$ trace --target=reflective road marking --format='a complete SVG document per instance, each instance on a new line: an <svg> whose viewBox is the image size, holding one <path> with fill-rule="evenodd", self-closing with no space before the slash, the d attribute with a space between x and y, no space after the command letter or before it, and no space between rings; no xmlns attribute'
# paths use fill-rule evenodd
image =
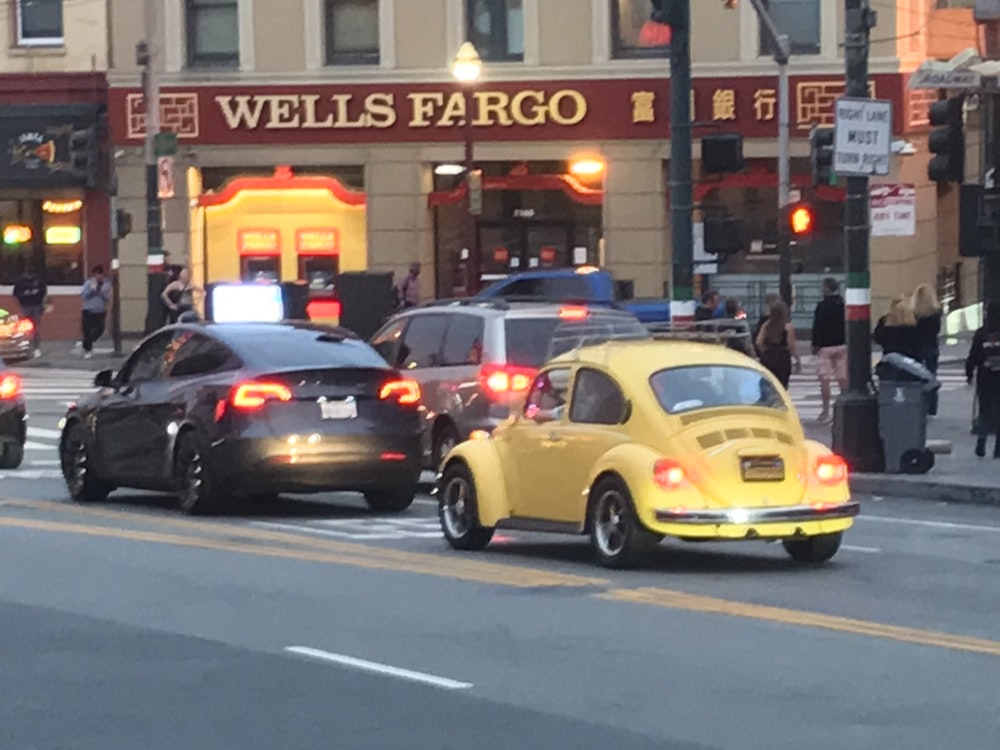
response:
<svg viewBox="0 0 1000 750"><path fill-rule="evenodd" d="M419 683L450 690L467 689L474 686L470 683L457 681L447 678L369 661L312 648L297 646L284 648L285 652L339 665Z"/></svg>

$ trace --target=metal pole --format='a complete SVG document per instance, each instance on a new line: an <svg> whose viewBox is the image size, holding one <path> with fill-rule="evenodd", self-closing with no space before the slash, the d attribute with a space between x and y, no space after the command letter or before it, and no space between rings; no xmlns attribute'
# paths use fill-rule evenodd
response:
<svg viewBox="0 0 1000 750"><path fill-rule="evenodd" d="M779 65L778 103L779 107L778 139L779 147L778 168L779 172L778 213L779 291L784 302L791 308L793 301L793 294L791 276L791 248L788 209L790 202L790 128L789 80L787 59ZM788 37L783 35L784 44L788 45Z"/></svg>
<svg viewBox="0 0 1000 750"><path fill-rule="evenodd" d="M112 196L111 205L111 249L112 285L113 289L111 329L113 344L113 351L115 355L121 355L123 347L122 342L121 319L120 257L117 217L118 213L117 198Z"/></svg>
<svg viewBox="0 0 1000 750"><path fill-rule="evenodd" d="M159 324L162 305L160 297L162 279L160 275L165 261L163 246L162 211L159 193L156 145L156 136L161 130L157 49L157 21L158 3L154 0L145 0L144 13L145 29L146 61L143 74L146 121L145 161L146 165L147 256L147 300L146 333L151 332Z"/></svg>
<svg viewBox="0 0 1000 750"><path fill-rule="evenodd" d="M849 388L838 397L834 407L833 448L845 458L854 471L882 471L884 467L879 431L878 403L871 386L870 256L869 239L869 178L852 176L847 178L847 198L845 208L845 239L847 259L847 287L846 297ZM846 60L846 96L868 99L868 64L871 27L875 26L875 16L866 0L846 0L845 56Z"/></svg>
<svg viewBox="0 0 1000 750"><path fill-rule="evenodd" d="M467 295L472 296L479 292L481 279L481 266L478 245L477 219L473 211L472 179L475 168L474 153L474 136L472 104L473 100L467 88L464 93L465 100L464 155L467 193L465 202L466 210L466 248L469 254L467 262Z"/></svg>
<svg viewBox="0 0 1000 750"><path fill-rule="evenodd" d="M690 12L691 0L676 0L673 9L670 61L671 122L670 131L670 144L671 148L669 169L671 224L672 281L671 320L673 325L684 325L693 322L695 310L693 291L693 218L691 93L692 89L690 46Z"/></svg>

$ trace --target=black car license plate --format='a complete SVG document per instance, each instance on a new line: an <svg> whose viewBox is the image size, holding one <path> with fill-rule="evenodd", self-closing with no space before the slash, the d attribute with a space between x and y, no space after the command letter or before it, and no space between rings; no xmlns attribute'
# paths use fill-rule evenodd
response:
<svg viewBox="0 0 1000 750"><path fill-rule="evenodd" d="M768 482L783 481L785 477L784 459L773 457L749 457L741 459L741 474L744 482Z"/></svg>

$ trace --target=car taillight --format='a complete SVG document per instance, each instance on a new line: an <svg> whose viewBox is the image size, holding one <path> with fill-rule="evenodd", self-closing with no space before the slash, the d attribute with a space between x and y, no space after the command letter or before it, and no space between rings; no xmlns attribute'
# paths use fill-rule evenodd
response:
<svg viewBox="0 0 1000 750"><path fill-rule="evenodd" d="M20 378L15 375L5 375L0 380L0 399L5 400L9 400L18 396L21 391L21 385Z"/></svg>
<svg viewBox="0 0 1000 750"><path fill-rule="evenodd" d="M23 336L31 335L35 329L33 322L29 319L19 319L16 325L15 331L16 335L25 335Z"/></svg>
<svg viewBox="0 0 1000 750"><path fill-rule="evenodd" d="M496 398L524 393L528 391L535 376L535 371L531 369L503 365L489 364L482 367L479 375L480 385L491 397Z"/></svg>
<svg viewBox="0 0 1000 750"><path fill-rule="evenodd" d="M565 306L560 309L559 314L559 318L562 320L576 321L586 319L589 315L589 311L586 307L576 306Z"/></svg>
<svg viewBox="0 0 1000 750"><path fill-rule="evenodd" d="M419 403L421 398L421 392L419 384L412 380L404 379L390 381L384 384L379 391L379 396L380 400L393 400L402 405L414 405Z"/></svg>
<svg viewBox="0 0 1000 750"><path fill-rule="evenodd" d="M232 406L237 409L250 411L262 408L269 401L277 401L286 402L291 400L292 396L291 391L285 386L279 383L259 382L251 382L237 385L233 391L231 399Z"/></svg>
<svg viewBox="0 0 1000 750"><path fill-rule="evenodd" d="M655 484L662 489L667 490L675 490L681 487L684 483L686 479L686 475L682 466L675 461L668 459L658 460L654 465L653 474L653 479Z"/></svg>
<svg viewBox="0 0 1000 750"><path fill-rule="evenodd" d="M847 480L848 470L847 465L843 458L835 454L828 454L830 455L821 456L817 461L815 472L819 482L829 485L835 485Z"/></svg>

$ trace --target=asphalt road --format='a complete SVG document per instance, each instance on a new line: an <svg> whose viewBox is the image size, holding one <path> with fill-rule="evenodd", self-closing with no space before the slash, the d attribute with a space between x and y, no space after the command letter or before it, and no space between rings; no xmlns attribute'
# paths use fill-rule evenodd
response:
<svg viewBox="0 0 1000 750"><path fill-rule="evenodd" d="M126 493L101 506L71 506L49 467L30 466L0 478L0 695L0 747L7 748L342 748L678 748L729 749L996 748L1000 731L1000 624L997 620L1000 513L987 509L866 498L863 514L834 563L818 569L795 566L775 545L663 545L644 570L620 574L593 566L585 540L517 533L503 534L484 554L453 554L436 533L433 504L425 497L399 518L375 518L350 496L283 503L223 519L184 519L161 497ZM67 395L48 383L31 400L33 423ZM28 460L52 461L41 447Z"/></svg>

